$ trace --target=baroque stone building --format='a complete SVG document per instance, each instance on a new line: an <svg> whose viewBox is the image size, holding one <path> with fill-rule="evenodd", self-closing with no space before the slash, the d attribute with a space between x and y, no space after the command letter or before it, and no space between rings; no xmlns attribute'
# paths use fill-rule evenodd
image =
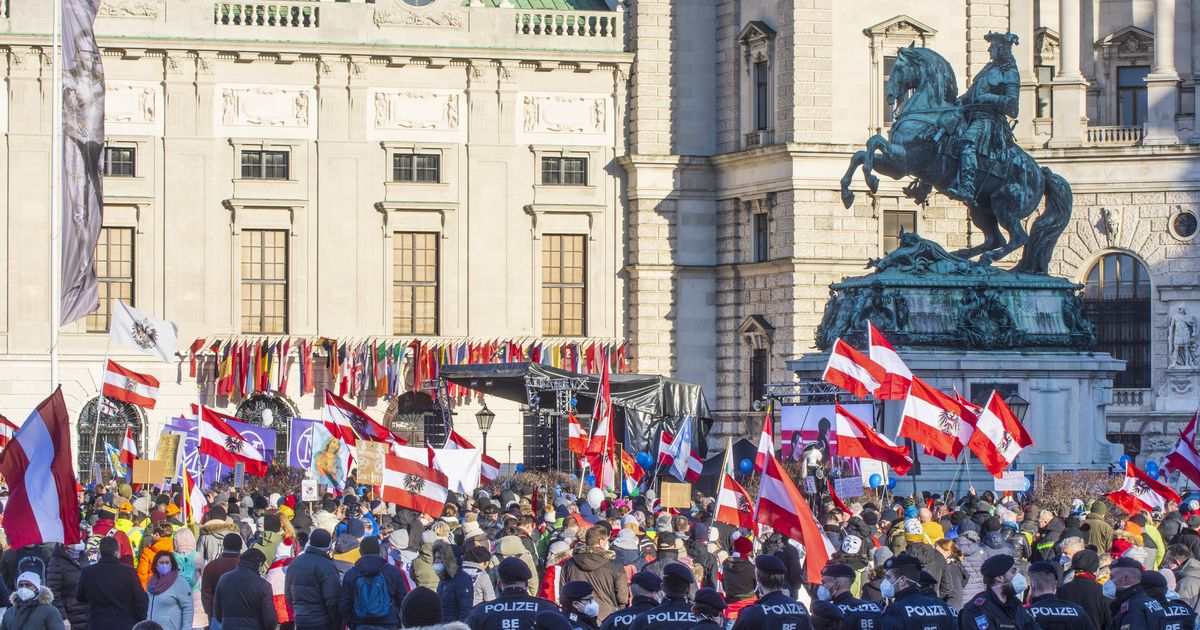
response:
<svg viewBox="0 0 1200 630"><path fill-rule="evenodd" d="M1016 138L1039 162L1067 178L1074 190L1074 216L1055 253L1051 272L1085 285L1085 301L1099 329L1100 350L1126 360L1126 370L1086 400L1065 401L1061 408L1031 409L1026 421L1037 440L1042 426L1070 421L1076 405L1106 405L1109 439L1152 458L1169 450L1200 396L1195 349L1200 250L1194 242L1200 201L1200 153L1195 132L1195 85L1200 66L1200 2L1161 0L916 0L890 4L866 0L639 0L629 3L629 35L636 57L630 90L629 154L620 159L628 174L629 330L641 371L662 372L704 383L730 432L756 433L761 415L749 410L767 383L792 381L785 363L811 351L830 283L863 272L864 264L894 248L899 229L916 230L954 250L976 240L962 206L935 194L926 206L915 206L901 191L906 182L885 179L877 195L868 193L860 176L853 185L858 199L848 211L840 202L837 186L851 156L871 134L886 133L892 114L883 103L883 88L900 46L932 46L953 65L961 93L988 59L986 32L1009 30L1021 38L1015 51L1022 80ZM973 373L955 385L964 388L988 375Z"/></svg>

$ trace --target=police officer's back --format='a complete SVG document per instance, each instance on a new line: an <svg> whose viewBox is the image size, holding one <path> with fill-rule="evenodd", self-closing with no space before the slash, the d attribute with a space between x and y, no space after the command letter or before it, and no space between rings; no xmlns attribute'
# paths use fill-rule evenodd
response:
<svg viewBox="0 0 1200 630"><path fill-rule="evenodd" d="M1166 577L1162 573L1155 571L1147 571L1142 576L1141 585L1146 595L1163 606L1165 619L1162 630L1193 630L1195 626L1196 611L1180 599L1167 599L1168 583Z"/></svg>
<svg viewBox="0 0 1200 630"><path fill-rule="evenodd" d="M629 628L633 630L690 630L698 621L692 611L692 603L688 594L696 580L690 568L681 563L673 562L663 566L662 584L664 595L662 603L637 617Z"/></svg>
<svg viewBox="0 0 1200 630"><path fill-rule="evenodd" d="M1110 566L1110 579L1116 587L1116 596L1109 605L1112 615L1109 630L1158 630L1165 622L1165 612L1163 606L1145 593L1141 585L1143 567L1139 562L1126 556L1118 559Z"/></svg>
<svg viewBox="0 0 1200 630"><path fill-rule="evenodd" d="M880 618L880 629L885 630L951 630L956 628L957 619L955 611L939 599L923 593L920 583L921 563L917 558L904 554L888 559L884 578L879 587L884 598L891 599Z"/></svg>
<svg viewBox="0 0 1200 630"><path fill-rule="evenodd" d="M876 630L883 609L879 604L853 597L851 593L851 587L856 574L852 567L841 563L834 563L826 566L822 571L822 584L819 590L817 599L812 606L812 623L814 630Z"/></svg>
<svg viewBox="0 0 1200 630"><path fill-rule="evenodd" d="M662 578L657 574L647 571L641 571L632 576L630 583L631 604L627 607L614 612L603 623L600 630L628 630L639 615L659 605L660 592L662 588Z"/></svg>
<svg viewBox="0 0 1200 630"><path fill-rule="evenodd" d="M1040 561L1032 564L1029 569L1031 594L1031 598L1028 610L1043 630L1097 630L1091 618L1083 608L1072 602L1058 598L1056 594L1058 583L1057 570L1052 562Z"/></svg>
<svg viewBox="0 0 1200 630"><path fill-rule="evenodd" d="M963 630L1035 630L1040 626L1024 607L1020 599L1027 587L1026 577L1017 572L1014 556L1001 554L989 558L982 563L980 571L986 588L965 604L959 616L959 627Z"/></svg>
<svg viewBox="0 0 1200 630"><path fill-rule="evenodd" d="M546 600L528 595L527 584L532 575L527 565L517 557L503 559L497 569L499 596L494 600L480 604L473 609L467 622L472 630L534 630L537 613L543 610L558 610L557 606Z"/></svg>
<svg viewBox="0 0 1200 630"><path fill-rule="evenodd" d="M785 589L788 588L786 567L779 557L772 555L760 555L755 562L758 590L762 594L755 605L747 607L740 612L733 630L807 630L810 626L809 614L805 606L787 595Z"/></svg>

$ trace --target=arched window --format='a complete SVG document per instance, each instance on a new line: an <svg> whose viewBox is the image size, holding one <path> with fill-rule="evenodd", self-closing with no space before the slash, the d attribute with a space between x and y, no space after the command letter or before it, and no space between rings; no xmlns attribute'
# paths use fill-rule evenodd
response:
<svg viewBox="0 0 1200 630"><path fill-rule="evenodd" d="M139 450L143 449L142 434L145 420L139 407L105 397L102 404L100 398L96 397L86 403L80 413L78 421L78 443L77 456L79 473L92 480L92 462L98 462L102 477L107 478L113 474L106 460L105 444L111 445L119 451L124 439L127 427L131 427L134 439L139 446ZM101 410L99 427L96 423L97 407Z"/></svg>
<svg viewBox="0 0 1200 630"><path fill-rule="evenodd" d="M432 396L415 390L401 394L390 401L384 416L384 424L391 431L409 441L412 446L426 441L425 432L433 415L444 441L445 430L441 428L442 418ZM442 441L431 445L440 446Z"/></svg>
<svg viewBox="0 0 1200 630"><path fill-rule="evenodd" d="M242 422L276 430L276 441L273 460L277 463L284 464L288 463L288 454L291 420L298 415L298 411L290 401L278 394L259 392L250 395L238 405L234 415Z"/></svg>
<svg viewBox="0 0 1200 630"><path fill-rule="evenodd" d="M1087 273L1084 300L1089 318L1097 326L1097 348L1127 362L1125 371L1117 374L1114 380L1114 388L1149 388L1151 379L1151 285L1148 271L1142 263L1129 254L1113 253L1102 256Z"/></svg>

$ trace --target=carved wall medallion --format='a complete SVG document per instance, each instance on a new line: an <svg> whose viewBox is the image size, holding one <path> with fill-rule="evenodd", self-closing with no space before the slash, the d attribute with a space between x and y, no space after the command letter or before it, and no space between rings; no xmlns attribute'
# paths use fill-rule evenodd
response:
<svg viewBox="0 0 1200 630"><path fill-rule="evenodd" d="M315 134L315 125L310 114L315 95L313 89L288 86L247 86L217 85L214 103L214 113L217 137L250 133L257 136L281 138L292 137L308 138Z"/></svg>
<svg viewBox="0 0 1200 630"><path fill-rule="evenodd" d="M161 10L158 2L154 0L102 0L98 8L97 15L101 17L117 17L154 19L159 17Z"/></svg>
<svg viewBox="0 0 1200 630"><path fill-rule="evenodd" d="M462 91L439 89L425 89L379 88L369 90L368 126L375 138L414 139L426 139L432 141L456 141L464 138L466 123L463 110L465 96Z"/></svg>
<svg viewBox="0 0 1200 630"><path fill-rule="evenodd" d="M524 116L524 131L535 133L605 133L607 118L607 98L576 96L525 96L523 100Z"/></svg>

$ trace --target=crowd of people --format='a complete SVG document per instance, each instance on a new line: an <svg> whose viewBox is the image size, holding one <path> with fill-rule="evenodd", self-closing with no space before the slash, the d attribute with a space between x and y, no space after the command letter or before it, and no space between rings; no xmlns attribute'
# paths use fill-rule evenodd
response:
<svg viewBox="0 0 1200 630"><path fill-rule="evenodd" d="M81 492L86 540L74 545L48 544L5 549L0 559L0 630L194 630L310 630L427 628L449 630L676 630L697 629L930 630L967 629L1192 630L1200 597L1200 503L1168 504L1162 513L1125 514L1100 498L1080 498L1058 511L988 492L978 495L867 496L815 506L830 553L817 582L810 580L807 549L764 525L747 530L714 520L714 498L695 494L690 510L661 509L652 492L633 498L576 497L561 490L479 489L473 496L453 495L436 516L384 504L367 489L306 503L295 496L210 488L199 524L186 525L179 488L139 488L110 483Z"/></svg>

